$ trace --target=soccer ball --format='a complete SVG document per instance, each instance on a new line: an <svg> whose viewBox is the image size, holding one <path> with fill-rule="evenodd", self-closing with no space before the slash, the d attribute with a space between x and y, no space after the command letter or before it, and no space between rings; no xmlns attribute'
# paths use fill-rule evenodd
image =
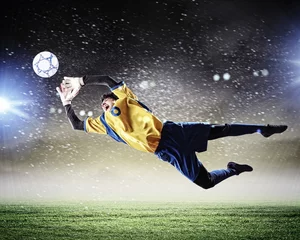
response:
<svg viewBox="0 0 300 240"><path fill-rule="evenodd" d="M39 76L43 78L47 78L51 77L57 72L59 65L59 63L57 58L53 53L46 51L45 51L38 53L34 58L32 64L34 72Z"/></svg>

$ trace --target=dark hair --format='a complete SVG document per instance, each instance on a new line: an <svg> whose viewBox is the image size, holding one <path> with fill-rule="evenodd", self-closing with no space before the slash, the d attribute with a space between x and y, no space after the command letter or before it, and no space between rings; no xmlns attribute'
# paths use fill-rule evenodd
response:
<svg viewBox="0 0 300 240"><path fill-rule="evenodd" d="M119 99L118 98L113 92L109 92L104 94L103 94L101 98L101 102L102 102L107 98L111 98L115 100Z"/></svg>

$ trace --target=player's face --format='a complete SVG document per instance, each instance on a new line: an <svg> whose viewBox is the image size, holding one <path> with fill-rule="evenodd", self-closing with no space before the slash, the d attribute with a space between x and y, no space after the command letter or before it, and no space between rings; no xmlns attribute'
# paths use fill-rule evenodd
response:
<svg viewBox="0 0 300 240"><path fill-rule="evenodd" d="M105 111L110 111L114 105L115 104L115 100L111 98L107 98L105 99L104 99L101 105L101 106L103 110L103 111L107 112Z"/></svg>

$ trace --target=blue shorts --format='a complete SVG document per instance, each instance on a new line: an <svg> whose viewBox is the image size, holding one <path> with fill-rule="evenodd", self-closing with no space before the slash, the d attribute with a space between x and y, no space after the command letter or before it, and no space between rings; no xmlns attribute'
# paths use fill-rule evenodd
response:
<svg viewBox="0 0 300 240"><path fill-rule="evenodd" d="M202 164L197 158L195 152L203 152L207 150L208 138L210 131L211 125L206 123L194 122L190 122L176 123L169 121L164 123L162 131L161 139L159 144L154 154L159 157L161 160L166 161L173 165L175 168L192 181L196 179L199 174L200 169Z"/></svg>

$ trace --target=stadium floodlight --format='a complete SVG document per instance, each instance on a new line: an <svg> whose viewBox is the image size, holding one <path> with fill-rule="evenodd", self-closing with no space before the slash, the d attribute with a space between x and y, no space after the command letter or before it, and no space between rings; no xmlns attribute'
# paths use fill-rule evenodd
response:
<svg viewBox="0 0 300 240"><path fill-rule="evenodd" d="M0 97L0 114L13 114L23 118L29 118L28 114L19 109L18 110L18 106L26 105L25 104L29 101L25 101L17 100L13 101L9 99L4 97Z"/></svg>
<svg viewBox="0 0 300 240"><path fill-rule="evenodd" d="M5 112L10 108L10 104L8 100L4 98L0 97L0 112Z"/></svg>

